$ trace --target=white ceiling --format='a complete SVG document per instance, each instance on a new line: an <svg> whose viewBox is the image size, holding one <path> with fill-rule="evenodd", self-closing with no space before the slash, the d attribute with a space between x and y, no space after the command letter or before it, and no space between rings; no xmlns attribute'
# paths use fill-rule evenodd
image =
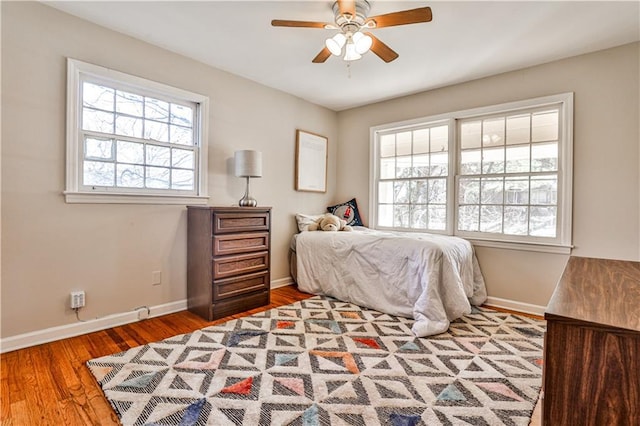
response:
<svg viewBox="0 0 640 426"><path fill-rule="evenodd" d="M271 27L270 20L279 19L333 22L332 0L278 1L97 1L45 2L51 6L103 26L145 41L337 111L404 95L441 87L640 40L640 1L551 1L469 2L447 1L371 1L370 16L430 5L433 15L433 22L376 29L375 35L399 53L399 59L387 64L371 53L352 63L349 71L343 59L332 57L324 64L314 64L310 61L323 48L324 39L337 32L323 29Z"/></svg>

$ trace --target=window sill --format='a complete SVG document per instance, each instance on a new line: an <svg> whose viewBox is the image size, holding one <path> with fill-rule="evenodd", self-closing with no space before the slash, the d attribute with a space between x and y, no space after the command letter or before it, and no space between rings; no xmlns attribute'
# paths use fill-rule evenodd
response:
<svg viewBox="0 0 640 426"><path fill-rule="evenodd" d="M462 237L471 242L474 247L486 247L513 250L538 252L570 255L573 246L548 244L514 242L496 241L472 239L464 237Z"/></svg>
<svg viewBox="0 0 640 426"><path fill-rule="evenodd" d="M76 192L64 191L65 202L71 204L81 203L90 204L147 204L170 205L207 205L209 196L177 195L155 195L111 193L81 192Z"/></svg>

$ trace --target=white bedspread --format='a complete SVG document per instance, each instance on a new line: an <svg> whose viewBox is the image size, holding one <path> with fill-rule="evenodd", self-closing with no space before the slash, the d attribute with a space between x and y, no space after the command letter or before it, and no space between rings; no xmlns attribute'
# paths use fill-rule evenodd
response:
<svg viewBox="0 0 640 426"><path fill-rule="evenodd" d="M419 337L441 333L447 330L451 321L471 312L471 305L481 305L486 299L486 291L483 278L472 247L468 241L455 237L421 233L410 233L384 232L363 228L353 232L302 232L296 236L297 280L300 290L314 294L322 294L386 313L416 319L412 331Z"/></svg>

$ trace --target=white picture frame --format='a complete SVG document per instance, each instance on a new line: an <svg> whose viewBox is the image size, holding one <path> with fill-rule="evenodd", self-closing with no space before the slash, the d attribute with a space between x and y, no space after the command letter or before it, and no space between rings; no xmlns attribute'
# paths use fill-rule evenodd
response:
<svg viewBox="0 0 640 426"><path fill-rule="evenodd" d="M327 182L328 138L317 134L298 129L296 132L296 150L295 185L295 190L299 191L318 192L327 192Z"/></svg>

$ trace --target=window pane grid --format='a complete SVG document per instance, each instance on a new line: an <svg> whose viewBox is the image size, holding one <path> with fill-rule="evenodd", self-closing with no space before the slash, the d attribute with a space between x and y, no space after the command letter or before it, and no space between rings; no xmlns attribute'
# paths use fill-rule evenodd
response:
<svg viewBox="0 0 640 426"><path fill-rule="evenodd" d="M571 244L571 219L572 127L573 95L569 93L445 114L418 122L414 120L373 128L376 157L371 164L377 180L372 188L374 226L431 231L445 217L442 230L446 233L476 240L543 245L567 247ZM447 123L451 139L444 150L434 148L435 123ZM433 193L431 185L440 177L445 181L444 189Z"/></svg>
<svg viewBox="0 0 640 426"><path fill-rule="evenodd" d="M196 105L185 105L153 96L125 91L118 88L85 80L81 85L82 92L80 135L83 139L82 185L94 187L112 187L124 189L141 189L185 191L191 192L195 191L195 172L197 151L194 128Z"/></svg>
<svg viewBox="0 0 640 426"><path fill-rule="evenodd" d="M396 132L380 135L378 141L378 163L379 167L378 182L378 226L420 230L445 230L447 226L447 183L449 159L448 125L435 125L401 130Z"/></svg>
<svg viewBox="0 0 640 426"><path fill-rule="evenodd" d="M159 144L131 139L115 138L108 139L102 138L98 139L93 135L85 135L85 162L83 174L83 184L89 186L101 186L108 187L154 189L194 190L195 166L195 149L188 146L182 146L178 149L172 144ZM160 161L149 161L148 153L158 149L167 150L168 157ZM102 151L93 147L91 151L86 147L97 143L98 147L103 147ZM191 164L182 164L186 159Z"/></svg>
<svg viewBox="0 0 640 426"><path fill-rule="evenodd" d="M158 99L154 97L126 92L85 80L82 86L82 116L81 130L95 131L107 135L130 136L146 139L188 145L194 145L194 134L193 130L195 105L187 106L177 103Z"/></svg>
<svg viewBox="0 0 640 426"><path fill-rule="evenodd" d="M461 154L458 165L460 176L457 187L458 211L458 231L557 238L559 130L559 109L547 109L543 111L531 111L505 115L462 120L459 124Z"/></svg>

